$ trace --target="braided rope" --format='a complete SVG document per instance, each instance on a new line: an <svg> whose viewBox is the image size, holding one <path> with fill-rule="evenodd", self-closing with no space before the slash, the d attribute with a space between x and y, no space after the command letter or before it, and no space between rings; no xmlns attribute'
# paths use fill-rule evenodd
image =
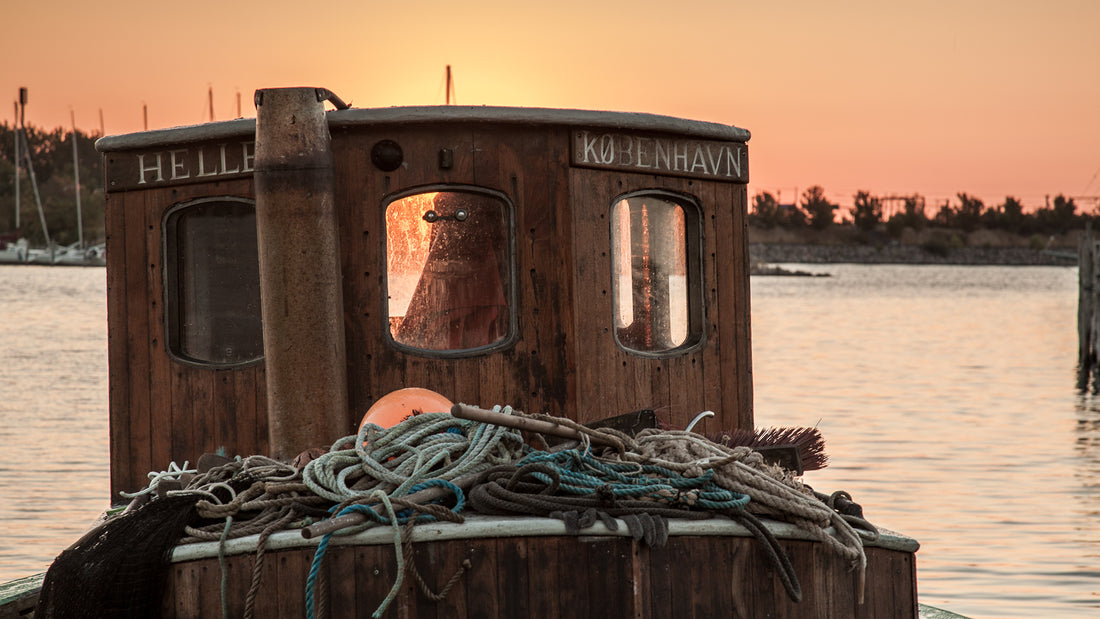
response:
<svg viewBox="0 0 1100 619"><path fill-rule="evenodd" d="M161 481L167 480L178 481L185 475L197 473L197 470L188 468L189 461L185 461L181 468L175 461L170 462L167 470L158 472L149 472L148 475L150 482L145 488L133 493L119 492L120 496L129 499L134 499L138 497L155 493Z"/></svg>
<svg viewBox="0 0 1100 619"><path fill-rule="evenodd" d="M461 523L464 519L458 513L465 506L465 498L462 490L453 484L442 480L432 480L414 487L414 491L423 487L434 486L446 487L453 493L456 499L454 507L448 508L438 505L425 505L413 503L399 499L391 499L383 490L375 490L368 497L371 501L381 503L384 508L384 513L380 513L363 504L352 504L339 511L336 515L340 516L354 511L361 512L377 523L392 526L394 531L394 542L397 566L397 577L389 592L372 615L375 618L381 617L401 589L406 571L406 553L403 547L401 524L433 521L443 519ZM316 583L332 533L323 536L315 552L306 584L306 601L307 617L311 619L315 617L315 595ZM452 580L458 580L456 575Z"/></svg>
<svg viewBox="0 0 1100 619"><path fill-rule="evenodd" d="M593 490L563 494L557 491L562 488L560 470L548 464L535 462L519 467L503 465L486 471L482 479L470 491L470 503L479 512L489 514L523 514L567 518L566 513L593 510L612 516L646 513L655 516L708 519L712 514L705 511L692 511L683 506L661 500L631 498L625 495L617 496L610 484L598 486Z"/></svg>
<svg viewBox="0 0 1100 619"><path fill-rule="evenodd" d="M849 568L857 571L859 601L863 599L867 560L860 536L849 521L830 506L814 497L813 492L783 470L765 464L761 455L747 447L730 447L715 443L695 433L647 429L642 431L632 440L626 437L626 449L605 449L609 457L617 457L629 462L660 466L687 476L699 476L712 470L714 482L723 488L746 495L751 499L745 511L790 522L830 548L849 563ZM794 590L788 586L788 593L793 595Z"/></svg>
<svg viewBox="0 0 1100 619"><path fill-rule="evenodd" d="M127 497L156 493L163 480L188 481L183 492L197 495L196 514L214 523L187 528L183 543L216 539L221 549L227 539L260 533L245 614L250 617L259 583L267 537L274 531L303 526L314 517L360 512L368 517L367 524L338 532L342 535L380 524L394 526L400 576L378 612L391 602L407 569L398 524L441 518L461 522L464 494L455 487L455 506L413 504L400 500L428 483L442 485L469 474L483 474L468 496L473 507L486 513L521 513L554 516L576 526L595 518L626 517L633 536L662 541L668 530L661 517L705 518L719 512L743 522L757 514L792 523L832 549L859 570L861 583L866 565L861 537L874 535L873 527L860 519L840 514L788 473L764 463L760 454L747 447L727 447L690 432L644 430L634 438L610 428L593 429L565 419L543 415L527 415L573 428L582 434L582 449L553 453L530 450L518 430L457 418L445 413L418 414L387 430L368 423L355 435L342 438L301 469L259 455L237 460L202 473L172 464L168 472L150 473L150 486ZM331 535L327 534L318 547L307 588L311 612L319 568ZM789 595L801 595L780 568ZM759 539L763 534L752 520L748 526ZM501 413L518 415L509 408L494 408Z"/></svg>
<svg viewBox="0 0 1100 619"><path fill-rule="evenodd" d="M426 413L414 416L388 429L365 423L357 435L338 440L329 452L309 462L302 472L303 480L312 492L335 503L370 495L376 490L382 490L392 498L409 494L413 486L428 479L453 480L467 474L479 472L494 464L514 461L523 453L523 440L518 431L498 426L459 419L447 413Z"/></svg>
<svg viewBox="0 0 1100 619"><path fill-rule="evenodd" d="M262 575L267 542L271 534L284 528L295 515L294 511L287 511L282 518L265 528L259 535L252 570L249 589L246 595L243 615L244 619L253 619L255 612L255 601L258 594L262 580Z"/></svg>
<svg viewBox="0 0 1100 619"><path fill-rule="evenodd" d="M669 469L683 471L685 475L700 474L705 470L713 471L715 481L719 486L748 495L752 500L752 511L791 522L827 545L847 560L853 568L863 569L867 563L861 540L850 524L833 509L813 496L812 492L792 478L767 467L759 454L746 447L728 447L707 440L699 435L683 432L655 432L645 429L636 439L637 451L627 451L625 457L634 461L657 462ZM836 532L832 534L825 530L831 527ZM642 457L634 459L635 452Z"/></svg>
<svg viewBox="0 0 1100 619"><path fill-rule="evenodd" d="M707 472L690 478L661 465L604 460L573 450L566 450L557 453L535 452L522 459L517 465L523 467L528 464L545 463L555 467L560 477L560 489L570 494L583 495L604 488L617 498L646 499L678 505L716 510L742 507L750 501L747 495L730 491L712 482L713 472ZM535 471L534 476L539 479L539 473Z"/></svg>

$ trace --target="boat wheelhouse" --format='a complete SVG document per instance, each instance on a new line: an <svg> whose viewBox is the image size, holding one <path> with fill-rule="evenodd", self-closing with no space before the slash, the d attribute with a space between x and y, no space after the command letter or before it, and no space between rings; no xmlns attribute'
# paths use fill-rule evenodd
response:
<svg viewBox="0 0 1100 619"><path fill-rule="evenodd" d="M696 431L753 430L747 226L748 132L737 127L644 114L550 109L445 106L349 109L323 88L257 91L258 118L103 138L97 145L106 158L112 496L144 487L149 472L208 453L267 454L283 460L354 433L371 404L395 390L417 386L484 409L499 404L587 423L633 411L656 410L670 426L684 428L702 411L714 412ZM466 524L419 525L412 541L419 571L438 575L461 574L443 598L432 597L408 581L396 591L386 616L631 616L916 617L915 541L888 533L866 543L866 568L858 573L820 541L780 522L768 525L801 581L802 601L790 600L774 564L749 531L730 520L672 522L661 548L601 523L575 533L548 518L470 518ZM178 546L162 609L173 616L239 615L249 589L249 562L257 544L246 539ZM377 528L333 542L325 593L330 616L356 616L385 598L396 576L392 533ZM314 610L306 586L317 542L291 531L270 536L256 615L290 616ZM323 112L326 99L341 109Z"/></svg>
<svg viewBox="0 0 1100 619"><path fill-rule="evenodd" d="M728 430L753 427L746 225L747 131L735 127L641 114L542 109L446 106L336 110L325 113L334 159L331 222L319 223L311 213L292 221L288 212L272 213L270 226L292 235L314 225L311 238L270 248L273 263L304 251L308 269L328 261L326 300L296 297L321 309L333 303L345 361L326 361L326 374L345 373L343 410L296 411L299 424L321 416L331 432L288 450L326 444L354 431L369 405L388 392L410 386L430 388L457 402L512 405L527 412L548 412L584 423L620 412L662 408L670 424L682 428L702 410L718 415L703 425ZM113 493L145 485L147 471L218 449L230 454L270 453L267 389L260 295L260 263L256 227L256 122L241 120L104 138L97 145L106 157ZM303 376L320 363L316 353L289 371ZM314 341L321 326L301 337Z"/></svg>

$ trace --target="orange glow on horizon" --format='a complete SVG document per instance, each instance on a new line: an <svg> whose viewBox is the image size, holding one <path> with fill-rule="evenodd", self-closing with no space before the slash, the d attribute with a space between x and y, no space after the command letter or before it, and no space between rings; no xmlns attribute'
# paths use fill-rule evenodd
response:
<svg viewBox="0 0 1100 619"><path fill-rule="evenodd" d="M5 68L0 74L0 91L14 100L21 85L30 88L26 122L41 128L70 127L70 111L83 131L95 132L114 134L142 131L144 106L152 129L200 123L207 119L207 92L213 89L216 120L235 118L239 92L244 116L253 117L252 95L257 88L311 85L328 87L356 107L443 104L445 65L452 65L458 104L551 107L648 112L740 126L752 130L750 195L767 190L788 201L811 185L822 185L828 198L845 205L859 189L876 194L922 194L932 206L965 191L995 205L1011 194L1032 209L1054 194L1100 196L1100 82L1094 76L1100 55L1100 3L1009 0L894 7L867 1L832 7L805 0L781 7L708 0L679 6L645 0L590 3L568 0L544 6L493 0L458 5L432 0L409 5L335 1L313 8L278 0L223 3L206 0L167 5L110 0L95 4L64 0L53 3L19 3L4 10L9 32L0 41ZM11 123L10 107L0 109L4 121Z"/></svg>

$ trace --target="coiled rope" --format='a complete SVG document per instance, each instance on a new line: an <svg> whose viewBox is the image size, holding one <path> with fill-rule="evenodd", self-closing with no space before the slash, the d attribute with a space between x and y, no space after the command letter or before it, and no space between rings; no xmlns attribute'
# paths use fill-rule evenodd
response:
<svg viewBox="0 0 1100 619"><path fill-rule="evenodd" d="M368 497L376 490L382 490L390 498L408 495L412 487L429 479L453 480L464 475L479 472L496 464L513 462L523 455L523 439L518 431L499 426L458 419L446 413L425 413L411 417L387 430L372 424L364 424L357 435L346 437L334 443L331 450L308 463L302 472L304 483L316 494L336 503ZM510 407L496 407L496 411L510 414Z"/></svg>
<svg viewBox="0 0 1100 619"><path fill-rule="evenodd" d="M748 495L752 500L747 508L750 512L793 523L847 560L851 568L859 570L861 580L867 563L862 541L849 522L833 509L813 496L812 491L793 478L764 464L762 456L746 447L726 447L691 433L644 430L635 437L633 449L620 455L624 460L658 464L686 475L702 474L705 470L713 470L715 483L721 487Z"/></svg>
<svg viewBox="0 0 1100 619"><path fill-rule="evenodd" d="M405 558L410 551L408 527L429 517L460 522L465 499L479 512L549 515L564 520L569 529L583 528L598 518L615 526L612 516L625 520L634 537L661 544L668 534L664 517L705 518L721 513L744 524L763 544L793 600L801 596L789 560L756 515L794 523L846 559L860 574L860 598L866 561L857 527L868 529L854 517L840 515L787 472L764 463L760 454L746 447L726 447L689 432L644 430L634 438L611 429L592 429L562 418L527 414L575 429L581 433L581 448L553 453L527 448L519 431L498 425L461 419L444 413L418 414L387 430L367 423L357 435L344 437L301 469L260 456L236 460L192 477L183 491L197 495L196 512L209 523L187 528L185 542L217 539L221 549L227 539L260 533L245 616L252 617L267 537L278 530L304 526L314 519L356 513L365 515L367 523L337 532L340 536L378 525L394 526L399 572L398 580L375 614L383 613L400 587L406 569L416 570ZM445 504L415 504L402 499L428 484L446 485L462 477L471 479L481 473L467 498L459 488L450 489ZM324 536L314 556L306 591L311 616L325 601L313 596L331 534ZM164 480L181 480L196 473L185 465L151 476L149 487L128 497L154 493ZM517 415L509 407L495 411ZM459 577L454 575L444 591ZM611 446L594 448L596 442Z"/></svg>
<svg viewBox="0 0 1100 619"><path fill-rule="evenodd" d="M612 445L603 449L603 458L662 467L689 477L696 477L712 470L714 483L723 488L749 496L750 502L745 507L746 512L793 524L830 548L848 562L849 568L856 571L859 602L863 601L867 560L859 534L845 517L815 497L812 490L801 483L788 472L765 463L759 453L747 447L730 447L710 441L700 435L689 432L645 429L633 437L609 428L592 429L568 420L532 415L536 418L550 419L591 437L599 437L599 442Z"/></svg>
<svg viewBox="0 0 1100 619"><path fill-rule="evenodd" d="M185 526L181 544L203 541L217 541L219 545L219 562L222 571L221 580L223 616L227 615L226 597L227 575L224 549L226 540L259 533L248 594L245 599L244 618L253 617L255 600L260 587L267 540L272 533L310 523L312 518L324 517L331 502L312 493L302 481L300 471L294 467L263 456L255 455L227 461L204 472L173 464L167 471L150 475L150 484L145 490L127 495L135 498L155 492L168 480L187 483L182 489L166 491L167 496L191 496L195 498L195 513L209 524Z"/></svg>
<svg viewBox="0 0 1100 619"><path fill-rule="evenodd" d="M391 525L394 529L398 566L398 580L372 616L381 616L400 589L406 569L403 557L401 524L443 519L462 523L459 513L465 505L465 494L450 481L488 469L497 464L512 462L522 456L525 448L520 432L505 427L459 419L445 413L418 414L386 430L372 424L363 424L358 434L336 442L330 451L309 462L302 471L303 481L315 494L338 504L330 510L335 517L358 512L368 517L368 523L342 530L336 534L347 535L376 524ZM402 497L431 486L447 488L456 499L450 508L432 504L425 505L402 502ZM307 615L312 618L315 612L314 593L316 579L332 534L326 534L314 555L306 591ZM384 512L370 507L368 503L382 504ZM510 414L512 409L496 407L495 411Z"/></svg>
<svg viewBox="0 0 1100 619"><path fill-rule="evenodd" d="M403 533L400 525L443 520L459 523L465 521L459 514L466 502L461 488L442 480L433 480L413 487L413 491L432 485L445 487L453 493L456 500L454 506L449 508L432 504L417 504L391 498L382 490L375 490L367 499L381 503L384 509L383 514L362 504L349 505L335 515L342 515L355 511L361 512L377 524L393 526L395 552L397 563L397 578L387 595L372 615L380 618L401 589L406 571L406 559L407 549L403 547L403 536L408 537L408 532ZM311 619L315 618L315 586L330 539L335 534L327 534L322 539L314 555L306 585L306 603L307 617Z"/></svg>
<svg viewBox="0 0 1100 619"><path fill-rule="evenodd" d="M741 523L757 539L776 571L789 597L796 602L801 600L802 594L794 569L786 553L764 525L744 508L751 502L749 496L722 488L713 481L715 471L707 470L694 477L687 477L662 466L601 459L581 450L567 450L556 453L534 451L514 466L498 466L488 470L470 492L470 504L479 512L493 514L523 514L547 516L562 520L571 535L601 520L610 530L617 530L616 517L624 521L633 537L655 547L664 546L668 533L666 518L704 519L721 514Z"/></svg>

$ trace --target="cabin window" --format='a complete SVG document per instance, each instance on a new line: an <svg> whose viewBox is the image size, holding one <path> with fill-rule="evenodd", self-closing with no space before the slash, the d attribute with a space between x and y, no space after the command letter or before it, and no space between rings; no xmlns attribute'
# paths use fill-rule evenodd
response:
<svg viewBox="0 0 1100 619"><path fill-rule="evenodd" d="M203 365L226 366L246 364L260 360L263 355L256 221L254 201L230 197L201 199L178 205L166 214L164 227L166 315L169 352L179 360Z"/></svg>
<svg viewBox="0 0 1100 619"><path fill-rule="evenodd" d="M388 203L385 208L387 257L386 286L389 336L399 347L446 356L462 356L478 354L506 346L514 339L515 327L512 276L511 205L502 194L473 188L456 189L447 187L405 195Z"/></svg>
<svg viewBox="0 0 1100 619"><path fill-rule="evenodd" d="M661 192L634 193L615 200L611 212L613 289L615 337L621 347L634 353L665 356L682 352L702 342L701 261L699 257L699 219L697 206L687 198Z"/></svg>

